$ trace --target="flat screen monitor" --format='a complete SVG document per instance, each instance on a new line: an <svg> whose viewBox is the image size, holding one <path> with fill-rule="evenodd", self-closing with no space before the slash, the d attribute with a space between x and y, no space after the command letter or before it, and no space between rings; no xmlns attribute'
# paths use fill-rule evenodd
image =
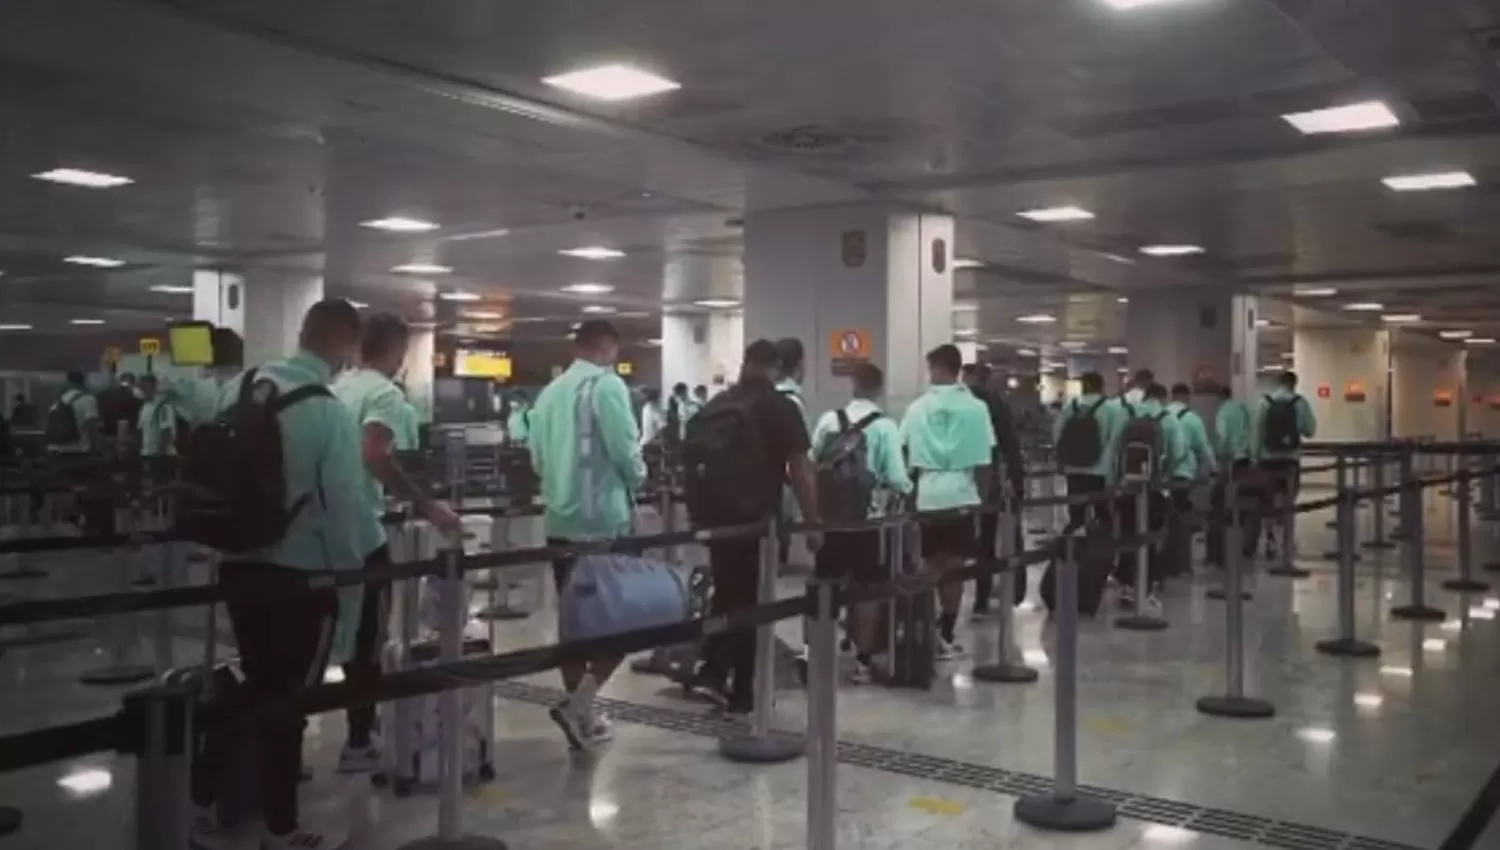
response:
<svg viewBox="0 0 1500 850"><path fill-rule="evenodd" d="M497 351L476 349L460 349L455 351L454 376L459 377L487 378L494 380L508 380L512 375L512 361L506 353Z"/></svg>
<svg viewBox="0 0 1500 850"><path fill-rule="evenodd" d="M170 353L173 363L180 366L215 366L213 335L214 331L213 324L206 322L183 322L173 324L169 327L168 336Z"/></svg>

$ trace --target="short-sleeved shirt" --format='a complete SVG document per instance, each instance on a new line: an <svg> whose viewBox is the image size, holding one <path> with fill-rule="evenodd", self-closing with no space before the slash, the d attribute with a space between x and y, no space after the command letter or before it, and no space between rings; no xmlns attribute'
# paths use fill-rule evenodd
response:
<svg viewBox="0 0 1500 850"><path fill-rule="evenodd" d="M363 368L344 372L337 377L331 387L334 394L350 411L359 430L362 442L364 429L370 425L380 425L392 433L394 450L404 450L408 428L407 402L399 387L387 376L375 370ZM384 490L382 484L365 468L358 494L367 509L378 518L384 513ZM363 529L369 536L364 542L368 554L386 543L383 532L378 525L373 529Z"/></svg>
<svg viewBox="0 0 1500 850"><path fill-rule="evenodd" d="M88 424L99 419L98 405L95 398L88 393L69 387L60 396L58 401L71 407L77 423L80 439L73 443L49 445L47 449L59 453L87 453L91 447Z"/></svg>
<svg viewBox="0 0 1500 850"><path fill-rule="evenodd" d="M901 425L901 433L908 452L908 464L916 472L917 508L921 511L950 509L978 505L982 501L974 471L990 465L997 442L988 408L965 387L954 384L932 386L908 407Z"/></svg>
<svg viewBox="0 0 1500 850"><path fill-rule="evenodd" d="M810 448L810 440L801 410L793 399L778 391L778 387L763 378L746 377L723 394L753 394L754 400L751 409L751 417L760 431L761 443L765 449L767 461L773 468L767 470L766 481L773 482L779 492L786 480L786 463L797 455L806 455Z"/></svg>
<svg viewBox="0 0 1500 850"><path fill-rule="evenodd" d="M876 519L885 515L890 493L908 494L914 489L902 457L900 434L896 423L884 415L878 405L866 399L854 399L842 409L848 423L852 426L873 414L878 417L865 428L867 464L878 485L872 496L867 516ZM839 411L828 411L817 421L811 441L816 453L825 452L829 444L840 436Z"/></svg>

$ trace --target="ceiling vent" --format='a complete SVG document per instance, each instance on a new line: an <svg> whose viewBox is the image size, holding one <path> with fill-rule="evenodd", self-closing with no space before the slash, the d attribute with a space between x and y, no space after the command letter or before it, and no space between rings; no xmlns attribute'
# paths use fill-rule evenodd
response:
<svg viewBox="0 0 1500 850"><path fill-rule="evenodd" d="M764 151L803 156L823 156L840 154L849 150L853 143L850 137L823 125L808 124L762 134L754 139L754 146Z"/></svg>

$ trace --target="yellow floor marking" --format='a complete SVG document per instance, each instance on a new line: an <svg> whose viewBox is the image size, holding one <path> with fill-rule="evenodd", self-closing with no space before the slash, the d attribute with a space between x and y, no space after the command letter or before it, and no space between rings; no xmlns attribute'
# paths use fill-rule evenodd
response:
<svg viewBox="0 0 1500 850"><path fill-rule="evenodd" d="M965 808L963 804L956 801L933 797L915 797L910 800L909 806L927 813L935 815L955 816L963 814Z"/></svg>

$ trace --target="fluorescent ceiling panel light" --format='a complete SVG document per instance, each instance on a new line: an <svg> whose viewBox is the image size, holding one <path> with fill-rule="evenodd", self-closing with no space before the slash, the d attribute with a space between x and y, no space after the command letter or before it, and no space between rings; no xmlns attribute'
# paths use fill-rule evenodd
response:
<svg viewBox="0 0 1500 850"><path fill-rule="evenodd" d="M562 291L577 294L594 295L607 294L613 292L614 287L608 284L587 282L581 282L567 285L562 288Z"/></svg>
<svg viewBox="0 0 1500 850"><path fill-rule="evenodd" d="M449 274L453 271L451 267L439 264L425 263L409 263L394 267L390 270L395 273L422 275L444 275Z"/></svg>
<svg viewBox="0 0 1500 850"><path fill-rule="evenodd" d="M1496 612L1489 608L1481 606L1471 606L1469 609L1469 618L1477 620L1492 620L1496 619Z"/></svg>
<svg viewBox="0 0 1500 850"><path fill-rule="evenodd" d="M1336 734L1334 730L1322 727L1304 727L1298 731L1298 737L1306 741L1313 743L1329 743L1336 739Z"/></svg>
<svg viewBox="0 0 1500 850"><path fill-rule="evenodd" d="M1463 622L1457 619L1451 619L1443 621L1440 627L1443 631L1458 633L1462 631L1464 626Z"/></svg>
<svg viewBox="0 0 1500 850"><path fill-rule="evenodd" d="M1397 127L1401 121L1386 103L1377 100L1283 115L1283 119L1306 135L1356 132Z"/></svg>
<svg viewBox="0 0 1500 850"><path fill-rule="evenodd" d="M1127 355L1129 350L1128 347L1122 346L1113 346L1108 349L1108 354L1119 355Z"/></svg>
<svg viewBox="0 0 1500 850"><path fill-rule="evenodd" d="M1129 298L1124 296L1120 296L1116 298L1116 304L1129 304Z"/></svg>
<svg viewBox="0 0 1500 850"><path fill-rule="evenodd" d="M11 323L0 324L0 332L7 331L28 331L33 329L33 326L29 324Z"/></svg>
<svg viewBox="0 0 1500 850"><path fill-rule="evenodd" d="M628 100L679 89L681 84L631 65L613 63L542 78L543 83L594 99L612 102Z"/></svg>
<svg viewBox="0 0 1500 850"><path fill-rule="evenodd" d="M491 321L500 320L504 318L503 314L498 312L482 311L467 311L462 314L463 318L482 321Z"/></svg>
<svg viewBox="0 0 1500 850"><path fill-rule="evenodd" d="M1294 290L1293 295L1296 297L1319 298L1324 297L1330 297L1338 294L1338 290L1333 288L1308 288L1306 289Z"/></svg>
<svg viewBox="0 0 1500 850"><path fill-rule="evenodd" d="M1126 11L1153 6L1166 5L1173 3L1184 2L1184 0L1103 0L1108 5L1119 10Z"/></svg>
<svg viewBox="0 0 1500 850"><path fill-rule="evenodd" d="M1396 666L1385 666L1380 668L1380 674L1400 678L1411 678L1414 674L1412 667Z"/></svg>
<svg viewBox="0 0 1500 850"><path fill-rule="evenodd" d="M985 264L981 260L966 258L955 258L952 263L952 267L956 270L971 269L981 267Z"/></svg>
<svg viewBox="0 0 1500 850"><path fill-rule="evenodd" d="M1459 171L1424 174L1400 175L1385 178L1381 181L1391 190L1403 192L1411 192L1465 188L1477 185L1475 178L1467 172Z"/></svg>
<svg viewBox="0 0 1500 850"><path fill-rule="evenodd" d="M58 168L32 175L36 179L73 186L98 189L114 188L134 183L133 179L123 176L72 168Z"/></svg>
<svg viewBox="0 0 1500 850"><path fill-rule="evenodd" d="M1462 329L1455 329L1451 330L1444 330L1439 332L1439 337L1446 340L1463 340L1471 337L1475 334L1472 330Z"/></svg>
<svg viewBox="0 0 1500 850"><path fill-rule="evenodd" d="M1035 350L1026 348L1017 349L1017 355L1021 357L1037 357L1039 353Z"/></svg>
<svg viewBox="0 0 1500 850"><path fill-rule="evenodd" d="M348 300L348 303L357 310L368 309L369 304L365 302L354 300Z"/></svg>
<svg viewBox="0 0 1500 850"><path fill-rule="evenodd" d="M1494 597L1485 598L1483 606L1491 610L1500 611L1500 598Z"/></svg>
<svg viewBox="0 0 1500 850"><path fill-rule="evenodd" d="M1405 313L1407 314L1385 314L1381 317L1383 322L1390 323L1411 323L1420 322L1422 318L1419 314Z"/></svg>
<svg viewBox="0 0 1500 850"><path fill-rule="evenodd" d="M92 318L75 318L70 320L69 324L80 326L88 326L101 325L105 324L105 320Z"/></svg>
<svg viewBox="0 0 1500 850"><path fill-rule="evenodd" d="M396 216L395 216L361 222L359 226L391 232L408 233L430 232L439 228L438 223L408 217Z"/></svg>
<svg viewBox="0 0 1500 850"><path fill-rule="evenodd" d="M1083 341L1075 340L1064 340L1059 343L1060 347L1068 349L1082 349L1087 344Z"/></svg>
<svg viewBox="0 0 1500 850"><path fill-rule="evenodd" d="M439 295L440 299L453 302L473 302L481 300L482 296L474 293L457 291L445 292Z"/></svg>
<svg viewBox="0 0 1500 850"><path fill-rule="evenodd" d="M1354 697L1354 703L1360 707L1370 709L1379 708L1383 703L1383 696L1377 693L1367 693L1357 693Z"/></svg>
<svg viewBox="0 0 1500 850"><path fill-rule="evenodd" d="M1488 337L1471 337L1464 340L1466 344L1477 345L1492 345L1496 343L1496 339Z"/></svg>
<svg viewBox="0 0 1500 850"><path fill-rule="evenodd" d="M186 285L178 285L158 284L149 287L149 291L164 294L169 294L190 295L194 293L194 287Z"/></svg>
<svg viewBox="0 0 1500 850"><path fill-rule="evenodd" d="M57 780L59 786L76 796L85 796L99 793L109 789L112 784L112 775L110 771L96 768L71 771Z"/></svg>
<svg viewBox="0 0 1500 850"><path fill-rule="evenodd" d="M954 302L953 309L956 312L973 312L979 309L977 302L968 301Z"/></svg>
<svg viewBox="0 0 1500 850"><path fill-rule="evenodd" d="M83 255L73 255L64 258L64 262L72 264L101 268L113 268L125 265L124 261L118 259Z"/></svg>
<svg viewBox="0 0 1500 850"><path fill-rule="evenodd" d="M1384 304L1377 302L1353 302L1344 305L1342 309L1346 311L1357 312L1379 312L1384 310Z"/></svg>
<svg viewBox="0 0 1500 850"><path fill-rule="evenodd" d="M577 258L593 260L608 260L621 258L627 255L622 251L604 246L585 246L583 247L559 250L559 254Z"/></svg>
<svg viewBox="0 0 1500 850"><path fill-rule="evenodd" d="M1440 638L1428 638L1423 640L1422 647L1425 651L1436 652L1445 650L1447 647L1447 640Z"/></svg>
<svg viewBox="0 0 1500 850"><path fill-rule="evenodd" d="M1188 844L1196 840L1198 833L1181 827L1157 824L1146 828L1142 835L1144 843L1148 846Z"/></svg>
<svg viewBox="0 0 1500 850"><path fill-rule="evenodd" d="M1058 207L1034 209L1018 212L1019 216L1038 223L1055 223L1091 220L1095 218L1094 213L1076 206L1060 206Z"/></svg>
<svg viewBox="0 0 1500 850"><path fill-rule="evenodd" d="M740 301L732 299L703 299L695 302L696 306L712 309L728 309L740 306Z"/></svg>
<svg viewBox="0 0 1500 850"><path fill-rule="evenodd" d="M602 305L587 305L582 308L582 312L589 314L596 314L601 315L608 314L612 314L617 311L614 307Z"/></svg>
<svg viewBox="0 0 1500 850"><path fill-rule="evenodd" d="M1173 257L1197 255L1203 254L1204 250L1201 246L1186 244L1160 244L1142 246L1139 250L1144 255L1156 257Z"/></svg>
<svg viewBox="0 0 1500 850"><path fill-rule="evenodd" d="M1032 314L1018 317L1016 321L1021 323L1030 324L1051 324L1056 322L1056 317L1046 314Z"/></svg>

